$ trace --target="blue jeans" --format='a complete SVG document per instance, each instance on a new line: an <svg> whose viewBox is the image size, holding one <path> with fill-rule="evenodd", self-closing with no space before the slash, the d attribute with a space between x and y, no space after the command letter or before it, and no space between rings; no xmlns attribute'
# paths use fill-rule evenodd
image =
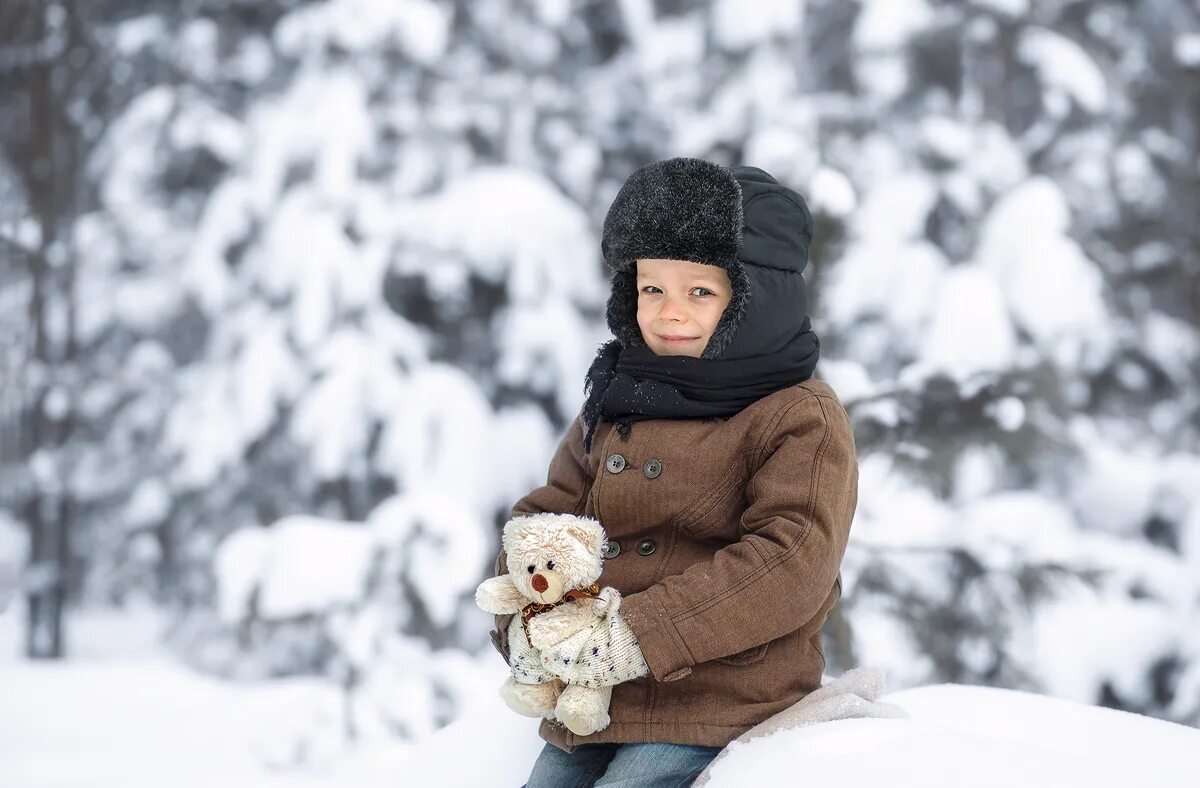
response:
<svg viewBox="0 0 1200 788"><path fill-rule="evenodd" d="M567 753L548 742L536 760L525 788L633 788L672 788L690 785L723 748L652 742L648 743L596 744L579 745L573 753Z"/></svg>

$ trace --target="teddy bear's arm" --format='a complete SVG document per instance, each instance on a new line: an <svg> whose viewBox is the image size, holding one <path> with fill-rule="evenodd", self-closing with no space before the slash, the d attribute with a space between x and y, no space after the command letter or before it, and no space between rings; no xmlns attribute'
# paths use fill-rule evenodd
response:
<svg viewBox="0 0 1200 788"><path fill-rule="evenodd" d="M586 599L577 599L531 618L529 624L529 640L535 648L546 649L555 647L575 635L593 626L599 620L593 609L593 600Z"/></svg>
<svg viewBox="0 0 1200 788"><path fill-rule="evenodd" d="M475 599L478 606L485 611L495 614L515 614L529 604L529 600L520 592L514 584L509 573L484 580L478 587L475 593Z"/></svg>

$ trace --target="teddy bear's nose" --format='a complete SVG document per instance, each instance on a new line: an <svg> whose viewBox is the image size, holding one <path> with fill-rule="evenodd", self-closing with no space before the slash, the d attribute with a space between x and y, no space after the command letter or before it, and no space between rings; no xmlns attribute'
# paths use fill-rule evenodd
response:
<svg viewBox="0 0 1200 788"><path fill-rule="evenodd" d="M535 591L542 593L548 589L548 581L540 574L535 574L531 580L531 584Z"/></svg>

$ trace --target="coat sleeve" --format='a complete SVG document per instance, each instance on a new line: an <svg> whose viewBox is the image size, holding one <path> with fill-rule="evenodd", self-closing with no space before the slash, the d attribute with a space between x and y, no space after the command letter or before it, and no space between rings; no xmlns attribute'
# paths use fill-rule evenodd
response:
<svg viewBox="0 0 1200 788"><path fill-rule="evenodd" d="M584 427L581 412L572 423L561 440L550 462L546 483L525 495L513 505L510 516L548 512L559 513L582 514L593 482L583 447ZM495 615L496 629L489 633L493 644L507 662L509 658L507 639L507 630L512 614ZM494 577L508 572L506 556L502 548L494 561Z"/></svg>
<svg viewBox="0 0 1200 788"><path fill-rule="evenodd" d="M752 648L799 629L815 617L833 589L847 544L857 498L858 470L852 427L843 406L835 398L811 393L787 405L768 430L760 451L767 455L746 484L747 507L740 518L741 539L714 552L710 559L695 563L680 574L669 576L643 591L625 596L621 610L638 641L655 680L674 680L688 675L693 665Z"/></svg>

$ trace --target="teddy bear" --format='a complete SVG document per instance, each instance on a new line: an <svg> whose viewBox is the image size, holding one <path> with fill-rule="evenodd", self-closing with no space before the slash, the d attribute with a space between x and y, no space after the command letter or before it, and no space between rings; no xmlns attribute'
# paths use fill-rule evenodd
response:
<svg viewBox="0 0 1200 788"><path fill-rule="evenodd" d="M606 533L596 519L569 514L539 513L514 517L505 524L501 539L510 572L481 582L475 593L476 605L492 614L522 614L507 628L511 672L499 692L510 709L525 716L555 718L576 735L588 735L606 727L610 721L608 710L613 686L589 687L566 683L548 668L551 661L578 648L619 602L617 589L599 587ZM530 618L554 609L551 626L541 626L533 642L553 647L545 652L531 644L529 629Z"/></svg>

